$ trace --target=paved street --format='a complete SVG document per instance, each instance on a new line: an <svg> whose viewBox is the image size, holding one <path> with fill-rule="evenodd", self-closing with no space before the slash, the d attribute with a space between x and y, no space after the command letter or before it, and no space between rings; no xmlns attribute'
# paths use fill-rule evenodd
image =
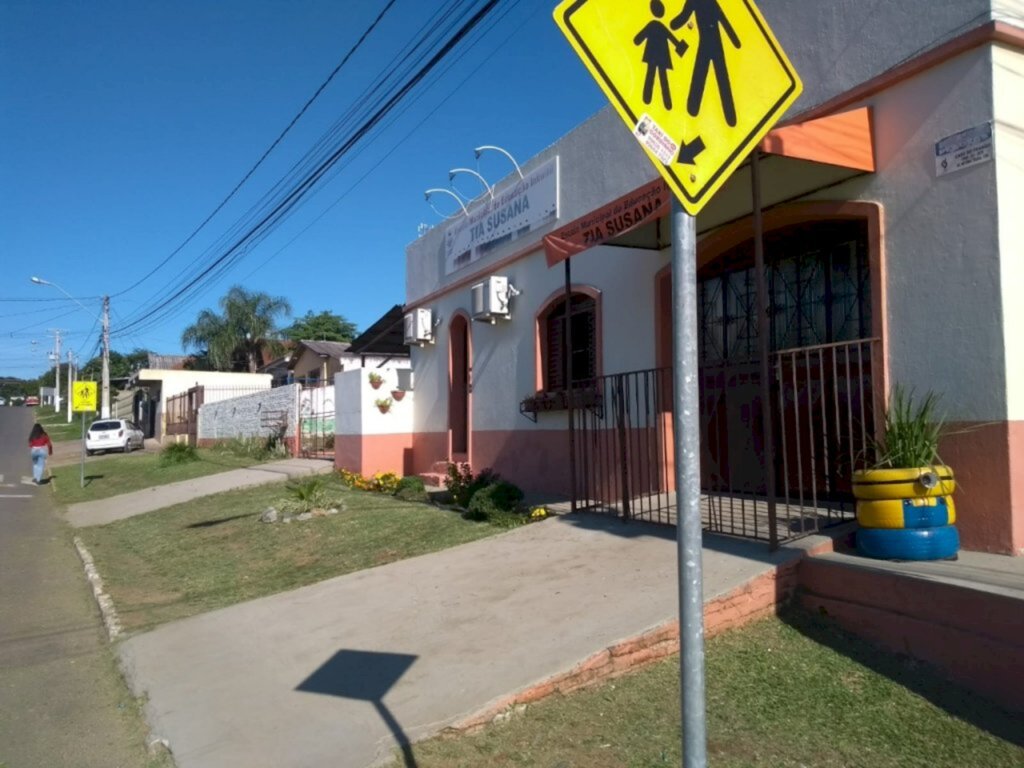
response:
<svg viewBox="0 0 1024 768"><path fill-rule="evenodd" d="M32 423L32 411L26 408L0 407L0 618L0 764L10 768L133 768L146 765L145 734L126 689L116 670L111 649L105 641L98 614L67 528L62 524L51 501L49 489L21 482L31 476L27 439Z"/></svg>

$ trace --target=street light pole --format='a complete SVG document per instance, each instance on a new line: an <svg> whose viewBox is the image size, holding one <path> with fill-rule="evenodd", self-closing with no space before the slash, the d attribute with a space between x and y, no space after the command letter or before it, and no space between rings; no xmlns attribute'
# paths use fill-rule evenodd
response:
<svg viewBox="0 0 1024 768"><path fill-rule="evenodd" d="M67 352L68 371L67 376L67 420L69 424L73 421L72 401L73 379L73 354L70 348Z"/></svg>
<svg viewBox="0 0 1024 768"><path fill-rule="evenodd" d="M110 336L109 321L109 296L105 295L103 299L102 310L102 381L101 404L101 417L105 419L110 417L109 364L109 340ZM93 312L58 284L32 275L31 282L35 284L54 287L89 313ZM58 361L58 376L59 374L59 359Z"/></svg>
<svg viewBox="0 0 1024 768"><path fill-rule="evenodd" d="M53 329L55 344L53 356L55 369L54 400L54 413L60 412L60 380L61 346L61 329Z"/></svg>
<svg viewBox="0 0 1024 768"><path fill-rule="evenodd" d="M102 377L101 400L101 418L110 419L110 407L109 344L110 333L109 308L109 296L105 295L103 299L102 322Z"/></svg>

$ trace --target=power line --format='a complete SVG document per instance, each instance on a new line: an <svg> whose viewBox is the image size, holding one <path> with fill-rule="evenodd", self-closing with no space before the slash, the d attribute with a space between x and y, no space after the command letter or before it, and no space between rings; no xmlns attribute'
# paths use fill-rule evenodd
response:
<svg viewBox="0 0 1024 768"><path fill-rule="evenodd" d="M385 6L356 42L346 53L337 65L255 163L229 193L177 248L148 273L130 286L111 296L116 297L129 292L151 277L164 266L186 246L227 204L280 143L370 35L397 0L388 0Z"/></svg>
<svg viewBox="0 0 1024 768"><path fill-rule="evenodd" d="M420 82L427 76L448 53L472 31L498 4L501 0L489 0L464 23L430 58L425 64L394 93L362 124L358 130L338 147L253 226L240 237L223 253L175 292L148 311L141 312L139 318L118 329L119 334L150 322L172 303L222 266L230 266L245 253L239 254L239 250L249 245L258 237L265 237L273 227L279 223L347 152L388 115L391 110Z"/></svg>

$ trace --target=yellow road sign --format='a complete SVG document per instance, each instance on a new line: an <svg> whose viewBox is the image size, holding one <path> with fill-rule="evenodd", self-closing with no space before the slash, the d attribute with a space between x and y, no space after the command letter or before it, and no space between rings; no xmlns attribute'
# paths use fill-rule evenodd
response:
<svg viewBox="0 0 1024 768"><path fill-rule="evenodd" d="M97 386L96 382L90 382L80 381L73 383L72 400L72 408L74 412L95 412L97 409Z"/></svg>
<svg viewBox="0 0 1024 768"><path fill-rule="evenodd" d="M800 79L754 3L750 0L563 0L554 11L555 21L688 212L695 216L802 92Z"/></svg>

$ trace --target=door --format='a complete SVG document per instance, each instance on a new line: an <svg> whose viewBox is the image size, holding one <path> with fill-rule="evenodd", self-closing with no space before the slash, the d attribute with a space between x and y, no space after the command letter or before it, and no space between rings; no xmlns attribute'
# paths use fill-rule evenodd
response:
<svg viewBox="0 0 1024 768"><path fill-rule="evenodd" d="M450 328L449 346L450 354L449 430L451 459L468 460L469 448L469 405L471 364L470 359L469 330L467 318L460 315L453 319Z"/></svg>

